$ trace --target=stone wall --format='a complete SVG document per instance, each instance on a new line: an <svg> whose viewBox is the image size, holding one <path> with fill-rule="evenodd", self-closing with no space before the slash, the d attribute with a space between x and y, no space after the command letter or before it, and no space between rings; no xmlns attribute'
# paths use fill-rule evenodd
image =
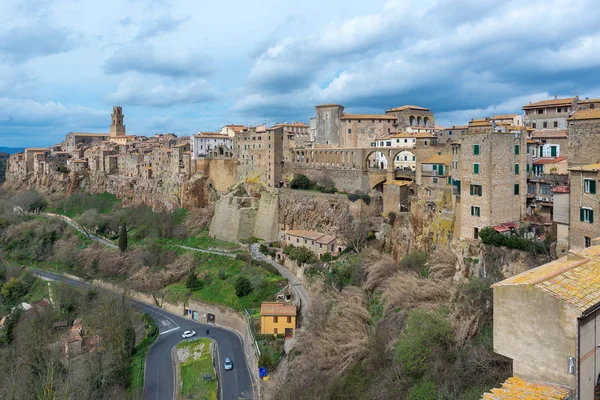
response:
<svg viewBox="0 0 600 400"><path fill-rule="evenodd" d="M201 172L210 179L213 186L219 193L226 193L235 182L237 177L238 161L235 159L223 159L201 158L195 160L195 172Z"/></svg>
<svg viewBox="0 0 600 400"><path fill-rule="evenodd" d="M369 172L356 169L337 169L325 166L321 167L309 166L303 166L300 164L286 163L284 171L284 176L290 180L297 174L305 174L309 179L317 182L321 185L332 182L338 190L353 193L359 191L366 193L371 189L370 185Z"/></svg>
<svg viewBox="0 0 600 400"><path fill-rule="evenodd" d="M569 167L577 165L585 165L600 162L600 140L597 139L600 137L600 125L598 120L573 120L568 122L568 161Z"/></svg>
<svg viewBox="0 0 600 400"><path fill-rule="evenodd" d="M266 241L277 241L279 236L278 212L279 210L279 197L276 192L268 191L263 191L258 204L258 209L256 215L254 229L254 236L262 239Z"/></svg>
<svg viewBox="0 0 600 400"><path fill-rule="evenodd" d="M214 215L210 226L209 235L212 237L233 242L238 242L243 239L253 236L258 208L258 199L250 197L225 196L216 202Z"/></svg>

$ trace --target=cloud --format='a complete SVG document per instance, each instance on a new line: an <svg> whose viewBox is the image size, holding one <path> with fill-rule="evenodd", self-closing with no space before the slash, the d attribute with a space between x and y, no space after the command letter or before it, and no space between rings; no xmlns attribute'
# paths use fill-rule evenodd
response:
<svg viewBox="0 0 600 400"><path fill-rule="evenodd" d="M164 33L172 32L179 28L182 24L189 20L189 17L176 18L171 16L162 16L156 19L144 22L141 28L136 36L136 39L148 39L153 37L158 36Z"/></svg>
<svg viewBox="0 0 600 400"><path fill-rule="evenodd" d="M17 26L0 33L0 58L6 61L14 63L22 63L33 58L66 52L71 50L77 45L72 33L68 29L51 26L39 21L29 26Z"/></svg>
<svg viewBox="0 0 600 400"><path fill-rule="evenodd" d="M197 77L203 77L208 75L214 71L214 60L210 57L203 54L190 52L178 53L169 48L157 48L147 45L141 46L131 46L118 48L108 60L104 63L104 71L108 74L119 74L134 71L141 73L145 73L175 77L184 77L188 76Z"/></svg>
<svg viewBox="0 0 600 400"><path fill-rule="evenodd" d="M600 12L591 0L571 4L567 8L560 0L523 2L463 1L458 14L454 1L442 0L416 2L388 1L380 12L356 17L321 29L317 34L306 37L286 37L271 45L255 58L244 91L231 109L248 115L287 114L294 109L304 115L316 104L324 102L340 103L358 110L379 110L403 104L421 104L439 112L484 110L528 93L569 93L569 88L595 85L595 72L600 64L600 28L597 24ZM543 6L547 11L541 24L523 24ZM522 104L509 111L519 112Z"/></svg>
<svg viewBox="0 0 600 400"><path fill-rule="evenodd" d="M122 80L116 92L107 96L105 100L112 103L116 102L128 105L155 107L167 107L179 104L184 104L205 103L216 99L218 94L214 88L206 81L202 79L194 80L188 83L182 84L175 81L169 81L169 85L159 82L154 82L138 77L133 77Z"/></svg>
<svg viewBox="0 0 600 400"><path fill-rule="evenodd" d="M56 124L61 124L66 128L76 126L86 126L95 125L104 121L108 127L109 121L108 112L99 111L94 109L77 105L67 106L59 102L50 101L42 103L31 100L5 97L0 97L0 125L4 125L9 124L15 126L42 126Z"/></svg>

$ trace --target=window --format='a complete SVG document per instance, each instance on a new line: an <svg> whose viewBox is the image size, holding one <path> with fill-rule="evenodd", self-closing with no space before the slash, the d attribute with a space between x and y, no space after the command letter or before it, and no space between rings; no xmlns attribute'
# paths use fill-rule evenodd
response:
<svg viewBox="0 0 600 400"><path fill-rule="evenodd" d="M292 317L291 316L287 316L287 322L289 325L292 321Z"/></svg>
<svg viewBox="0 0 600 400"><path fill-rule="evenodd" d="M478 206L471 206L471 215L473 216L480 217L480 207Z"/></svg>
<svg viewBox="0 0 600 400"><path fill-rule="evenodd" d="M585 193L594 194L596 193L596 180L586 179L584 181L584 191Z"/></svg>
<svg viewBox="0 0 600 400"><path fill-rule="evenodd" d="M447 184L450 185L452 184L452 177L449 176L447 179Z"/></svg>
<svg viewBox="0 0 600 400"><path fill-rule="evenodd" d="M274 316L273 318L273 322L276 323L278 323L278 316Z"/></svg>
<svg viewBox="0 0 600 400"><path fill-rule="evenodd" d="M543 128L547 128L548 126L548 125L547 121L544 121L543 124Z"/></svg>
<svg viewBox="0 0 600 400"><path fill-rule="evenodd" d="M438 178L437 177L433 177L432 180L434 184L437 184L438 182Z"/></svg>
<svg viewBox="0 0 600 400"><path fill-rule="evenodd" d="M476 185L472 184L471 186L470 184L470 194L474 196L482 196L482 186L480 185Z"/></svg>
<svg viewBox="0 0 600 400"><path fill-rule="evenodd" d="M473 173L475 174L479 174L479 163L474 163L473 166Z"/></svg>
<svg viewBox="0 0 600 400"><path fill-rule="evenodd" d="M475 155L479 155L480 153L480 149L479 144L474 144L473 147L473 154Z"/></svg>
<svg viewBox="0 0 600 400"><path fill-rule="evenodd" d="M274 328L274 334L278 334L278 328ZM276 316L275 318L277 318Z"/></svg>
<svg viewBox="0 0 600 400"><path fill-rule="evenodd" d="M533 195L537 194L536 193L536 185L534 184L528 184L528 194Z"/></svg>
<svg viewBox="0 0 600 400"><path fill-rule="evenodd" d="M558 121L554 121L553 124L554 128L557 128L558 126Z"/></svg>
<svg viewBox="0 0 600 400"><path fill-rule="evenodd" d="M517 143L515 146L515 155L518 155L519 153L519 146Z"/></svg>
<svg viewBox="0 0 600 400"><path fill-rule="evenodd" d="M580 211L580 220L583 222L593 223L593 210L589 208L581 208Z"/></svg>
<svg viewBox="0 0 600 400"><path fill-rule="evenodd" d="M416 160L416 156L413 156L412 159L412 161L415 161Z"/></svg>
<svg viewBox="0 0 600 400"><path fill-rule="evenodd" d="M519 173L519 164L514 164L514 171L515 175L518 175Z"/></svg>
<svg viewBox="0 0 600 400"><path fill-rule="evenodd" d="M544 114L544 109L538 109L537 112L539 114Z"/></svg>
<svg viewBox="0 0 600 400"><path fill-rule="evenodd" d="M407 143L408 141L408 139L404 139L404 143Z"/></svg>
<svg viewBox="0 0 600 400"><path fill-rule="evenodd" d="M551 146L550 149L550 156L553 157L557 157L557 146Z"/></svg>
<svg viewBox="0 0 600 400"><path fill-rule="evenodd" d="M532 128L536 129L537 125L535 122L533 123L532 124Z"/></svg>
<svg viewBox="0 0 600 400"><path fill-rule="evenodd" d="M426 192L426 196L430 196L431 194L431 190L430 189L426 189L425 192Z"/></svg>
<svg viewBox="0 0 600 400"><path fill-rule="evenodd" d="M519 184L514 184L514 195L519 195Z"/></svg>
<svg viewBox="0 0 600 400"><path fill-rule="evenodd" d="M586 236L584 236L584 248L587 248L591 246L591 238Z"/></svg>
<svg viewBox="0 0 600 400"><path fill-rule="evenodd" d="M365 129L363 127L361 130L361 134L364 134L365 133Z"/></svg>
<svg viewBox="0 0 600 400"><path fill-rule="evenodd" d="M348 134L351 134L351 128L348 128Z"/></svg>
<svg viewBox="0 0 600 400"><path fill-rule="evenodd" d="M478 239L479 238L478 233L478 229L476 226L474 229L474 239Z"/></svg>

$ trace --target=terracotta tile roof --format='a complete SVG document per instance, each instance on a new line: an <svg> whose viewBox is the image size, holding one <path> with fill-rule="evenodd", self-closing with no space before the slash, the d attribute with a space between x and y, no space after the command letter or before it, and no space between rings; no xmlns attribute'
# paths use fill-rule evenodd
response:
<svg viewBox="0 0 600 400"><path fill-rule="evenodd" d="M489 392L482 395L482 400L563 400L568 398L571 394L570 389L555 385L530 382L521 379L515 376L509 378L503 383L501 388L494 388Z"/></svg>
<svg viewBox="0 0 600 400"><path fill-rule="evenodd" d="M451 163L453 158L451 154L447 154L443 155L435 155L428 158L421 163L423 164L442 164L447 165Z"/></svg>
<svg viewBox="0 0 600 400"><path fill-rule="evenodd" d="M558 156L560 157L550 158L544 158L538 159L533 161L533 164L538 165L548 164L552 164L568 160L566 156Z"/></svg>
<svg viewBox="0 0 600 400"><path fill-rule="evenodd" d="M331 103L327 104L316 105L315 107L336 107L340 106L339 104Z"/></svg>
<svg viewBox="0 0 600 400"><path fill-rule="evenodd" d="M553 99L535 102L536 103L529 103L529 104L522 107L522 109L526 109L542 107L563 106L567 106L572 104L575 100L575 98L564 98L562 99Z"/></svg>
<svg viewBox="0 0 600 400"><path fill-rule="evenodd" d="M303 127L309 127L309 125L303 122L294 122L290 123L282 122L283 123L278 123L274 124L274 127L279 126L286 126Z"/></svg>
<svg viewBox="0 0 600 400"><path fill-rule="evenodd" d="M297 312L296 306L292 305L287 305L282 303L272 302L262 302L261 305L261 316L296 316Z"/></svg>
<svg viewBox="0 0 600 400"><path fill-rule="evenodd" d="M568 186L556 186L558 187L554 187L553 190L554 193L570 193L570 187Z"/></svg>
<svg viewBox="0 0 600 400"><path fill-rule="evenodd" d="M527 144L539 144L539 142L535 140L531 139L528 139L527 142Z"/></svg>
<svg viewBox="0 0 600 400"><path fill-rule="evenodd" d="M393 180L391 181L387 181L383 184L388 185L392 185L401 186L399 187L407 186L413 183L412 181L403 181Z"/></svg>
<svg viewBox="0 0 600 400"><path fill-rule="evenodd" d="M337 238L334 236L328 235L324 235L315 241L320 244L329 244L333 242Z"/></svg>
<svg viewBox="0 0 600 400"><path fill-rule="evenodd" d="M388 115L372 114L346 114L339 118L342 119L360 119L368 120L379 119L394 120L397 118L396 117Z"/></svg>
<svg viewBox="0 0 600 400"><path fill-rule="evenodd" d="M474 119L470 121L469 122L468 126L471 127L475 127L492 126L492 121L488 119Z"/></svg>
<svg viewBox="0 0 600 400"><path fill-rule="evenodd" d="M107 137L111 135L108 133L94 133L76 132L70 132L70 134L74 134L76 136L88 136L92 137L101 136L105 136Z"/></svg>
<svg viewBox="0 0 600 400"><path fill-rule="evenodd" d="M403 111L408 109L424 111L430 111L430 109L423 107L412 105L403 105L403 106L392 108L386 111L386 112Z"/></svg>
<svg viewBox="0 0 600 400"><path fill-rule="evenodd" d="M323 236L325 235L325 234L313 231L301 230L289 230L285 232L288 235L313 240L317 240Z"/></svg>
<svg viewBox="0 0 600 400"><path fill-rule="evenodd" d="M577 166L569 168L569 170L581 171L590 172L599 172L600 170L600 163L593 163L595 164L590 164L581 166Z"/></svg>
<svg viewBox="0 0 600 400"><path fill-rule="evenodd" d="M536 130L532 131L531 137L535 139L560 138L567 138L569 133L565 130L549 129L545 129L547 130Z"/></svg>
<svg viewBox="0 0 600 400"><path fill-rule="evenodd" d="M445 130L464 130L468 129L468 126L451 126L453 127L449 127L442 129Z"/></svg>
<svg viewBox="0 0 600 400"><path fill-rule="evenodd" d="M583 120L596 119L600 119L600 109L588 109L584 110L579 110L574 113L568 120L572 121L573 120Z"/></svg>
<svg viewBox="0 0 600 400"><path fill-rule="evenodd" d="M497 283L493 287L524 285L530 285L547 292L554 297L571 305L582 312L600 303L600 246L593 246L578 253L570 253L566 256Z"/></svg>

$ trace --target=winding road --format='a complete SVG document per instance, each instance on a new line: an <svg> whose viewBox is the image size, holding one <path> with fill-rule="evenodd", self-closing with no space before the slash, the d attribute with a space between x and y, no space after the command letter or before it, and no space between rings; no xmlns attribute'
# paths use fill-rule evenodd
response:
<svg viewBox="0 0 600 400"><path fill-rule="evenodd" d="M238 334L230 330L197 322L168 312L163 309L133 300L132 306L150 315L157 323L159 327L159 336L147 353L146 360L143 400L168 400L175 399L175 393L174 361L172 355L174 347L183 340L180 334L186 330L195 330L199 337L205 337L213 339L217 345L217 361L220 392L220 398L224 400L235 399L254 399L254 394L252 380L243 350L242 341ZM56 281L79 287L87 288L91 285L86 282L66 277L62 275L38 269L29 268L33 274L45 280ZM226 356L232 360L234 367L232 371L224 371L223 363Z"/></svg>

